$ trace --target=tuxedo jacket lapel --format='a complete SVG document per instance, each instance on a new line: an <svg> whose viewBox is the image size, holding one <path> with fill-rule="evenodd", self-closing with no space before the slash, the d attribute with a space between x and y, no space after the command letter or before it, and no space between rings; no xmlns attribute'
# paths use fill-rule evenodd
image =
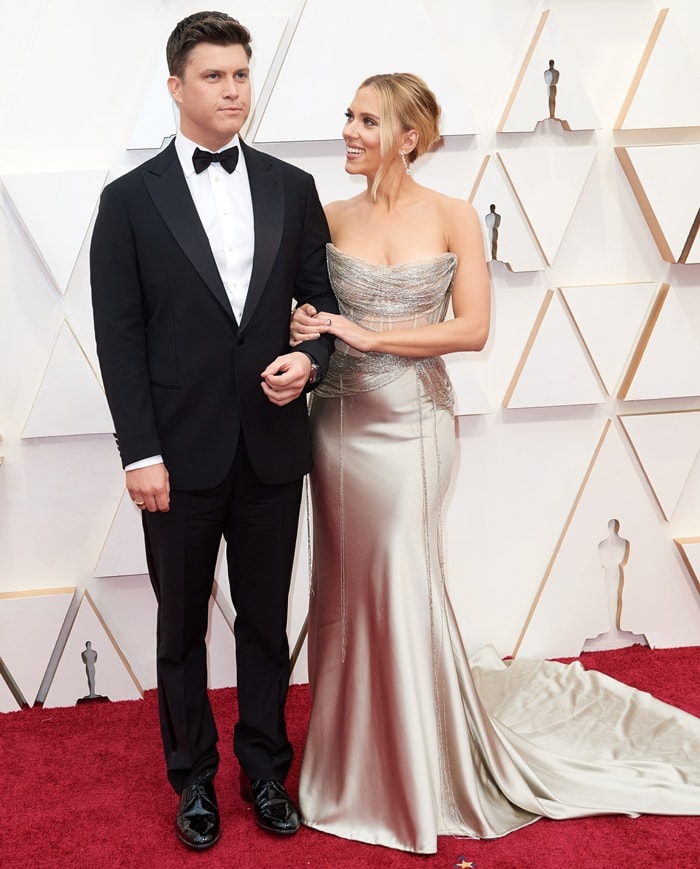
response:
<svg viewBox="0 0 700 869"><path fill-rule="evenodd" d="M283 188L279 168L261 152L253 150L241 142L244 153L252 198L254 217L255 248L251 278L240 326L242 332L252 317L266 285L281 242L284 220Z"/></svg>
<svg viewBox="0 0 700 869"><path fill-rule="evenodd" d="M174 142L144 171L144 181L156 207L176 240L227 313L236 322L205 232L196 210L178 159ZM252 274L240 326L242 330L252 316L265 287L281 241L284 223L283 190L279 168L262 153L251 149L241 142L244 151L253 205L255 244Z"/></svg>
<svg viewBox="0 0 700 869"><path fill-rule="evenodd" d="M155 205L169 229L208 287L235 323L235 318L221 278L205 231L202 225L187 185L173 142L149 166L144 172L144 182Z"/></svg>

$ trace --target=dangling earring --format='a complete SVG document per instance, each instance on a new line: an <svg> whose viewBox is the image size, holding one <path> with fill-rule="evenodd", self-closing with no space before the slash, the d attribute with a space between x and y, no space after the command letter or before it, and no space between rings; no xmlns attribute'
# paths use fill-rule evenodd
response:
<svg viewBox="0 0 700 869"><path fill-rule="evenodd" d="M401 158L406 174L410 176L411 174L411 170L406 156L406 152L402 151L400 153Z"/></svg>

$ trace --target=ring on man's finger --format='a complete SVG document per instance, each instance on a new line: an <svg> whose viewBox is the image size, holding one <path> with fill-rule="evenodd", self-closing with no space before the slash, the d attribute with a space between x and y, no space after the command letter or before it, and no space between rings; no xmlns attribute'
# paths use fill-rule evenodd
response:
<svg viewBox="0 0 700 869"><path fill-rule="evenodd" d="M332 321L331 318L328 318L328 320L327 325L330 326L332 325Z"/></svg>

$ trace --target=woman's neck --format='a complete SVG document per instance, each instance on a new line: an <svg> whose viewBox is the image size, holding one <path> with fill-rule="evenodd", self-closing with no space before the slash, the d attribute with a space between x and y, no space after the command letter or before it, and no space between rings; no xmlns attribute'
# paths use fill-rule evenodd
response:
<svg viewBox="0 0 700 869"><path fill-rule="evenodd" d="M401 166L401 170L390 170L381 180L377 190L375 200L372 204L388 212L394 211L406 197L413 193L417 185L413 178L407 175ZM368 177L368 192L371 198L371 191L374 179Z"/></svg>

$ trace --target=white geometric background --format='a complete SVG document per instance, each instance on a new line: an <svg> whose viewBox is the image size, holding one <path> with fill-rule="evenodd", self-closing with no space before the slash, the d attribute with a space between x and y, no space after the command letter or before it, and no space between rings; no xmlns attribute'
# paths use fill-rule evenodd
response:
<svg viewBox="0 0 700 869"><path fill-rule="evenodd" d="M493 329L485 351L448 358L458 397L459 458L445 521L450 592L469 650L491 642L501 655L560 656L642 641L652 646L700 645L700 122L700 5L694 0L511 0L507 3L434 0L240 0L216 6L241 19L253 31L255 108L246 131L247 141L313 172L323 202L352 195L361 188L344 174L340 136L344 111L361 79L374 72L409 70L424 76L444 106L443 146L415 167L417 181L471 201L484 218L493 204L501 217L496 260L490 262L494 301ZM175 22L200 7L189 0L129 0L96 4L87 0L0 0L4 36L0 67L0 666L0 712L27 704L71 705L88 690L81 654L87 640L98 653L96 691L113 699L136 697L155 685L153 597L146 577L138 513L125 494L97 364L92 330L87 252L97 202L102 185L156 153L173 135L177 120L165 88L164 44ZM220 573L211 606L210 675L214 687L234 684L233 609ZM308 575L307 529L304 509L289 619L292 646L305 618ZM560 72L554 121L550 118L543 72L552 58ZM307 681L304 651L292 678ZM491 242L484 222L484 250L490 260Z"/></svg>

